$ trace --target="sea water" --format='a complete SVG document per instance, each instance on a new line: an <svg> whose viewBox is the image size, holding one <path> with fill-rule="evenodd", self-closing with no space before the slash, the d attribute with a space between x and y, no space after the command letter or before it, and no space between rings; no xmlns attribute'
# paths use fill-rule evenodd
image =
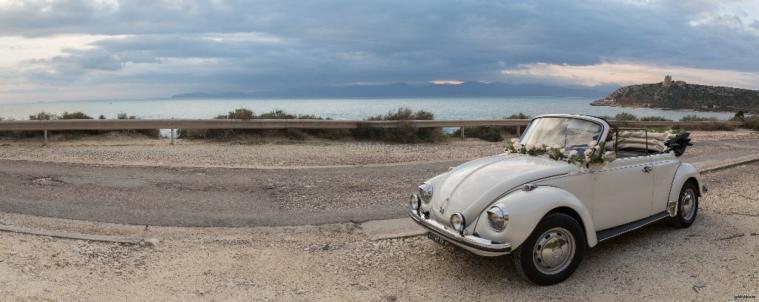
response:
<svg viewBox="0 0 759 302"><path fill-rule="evenodd" d="M259 114L280 109L292 114L313 114L321 117L342 120L363 119L396 110L401 107L432 112L436 119L497 119L506 117L520 112L530 116L549 113L564 113L585 114L599 116L612 116L621 112L631 113L639 117L648 116L660 116L677 121L685 115L695 115L729 120L734 114L725 112L703 112L680 110L664 110L644 108L630 108L590 106L591 98L559 97L485 97L468 98L464 97L448 98L353 98L287 99L163 99L78 101L12 104L0 104L0 118L27 119L29 115L42 111L59 114L65 111L72 112L80 111L95 118L102 115L108 118L115 118L117 114L124 113L146 119L171 118L185 118L200 119L211 118L238 108L247 108Z"/></svg>

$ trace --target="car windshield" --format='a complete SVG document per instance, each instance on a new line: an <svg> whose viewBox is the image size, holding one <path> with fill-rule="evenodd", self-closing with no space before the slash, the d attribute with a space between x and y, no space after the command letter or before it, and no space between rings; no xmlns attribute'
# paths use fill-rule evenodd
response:
<svg viewBox="0 0 759 302"><path fill-rule="evenodd" d="M544 117L533 120L521 139L520 143L526 146L530 145L537 146L545 145L550 147L563 148L570 150L586 149L591 141L598 141L602 134L602 128L599 124L589 121L581 119L564 117Z"/></svg>

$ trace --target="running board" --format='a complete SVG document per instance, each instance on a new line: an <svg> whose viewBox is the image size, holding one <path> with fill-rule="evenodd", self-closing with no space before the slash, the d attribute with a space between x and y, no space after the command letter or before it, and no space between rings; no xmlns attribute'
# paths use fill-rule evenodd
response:
<svg viewBox="0 0 759 302"><path fill-rule="evenodd" d="M664 211L643 219L635 221L622 225L608 229L597 232L597 237L598 243L624 234L635 230L663 219L669 217L668 213Z"/></svg>

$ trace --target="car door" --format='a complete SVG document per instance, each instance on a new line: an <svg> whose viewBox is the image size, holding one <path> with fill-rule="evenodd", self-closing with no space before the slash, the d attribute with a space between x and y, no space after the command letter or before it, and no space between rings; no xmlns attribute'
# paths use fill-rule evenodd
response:
<svg viewBox="0 0 759 302"><path fill-rule="evenodd" d="M653 169L653 175L654 179L652 205L651 215L662 212L666 210L667 204L672 186L674 176L680 164L680 160L675 157L672 153L659 153L651 156L651 160Z"/></svg>
<svg viewBox="0 0 759 302"><path fill-rule="evenodd" d="M654 176L653 176L650 156L642 155L632 157L618 158L605 165L592 170L594 198L592 214L597 231L603 230L645 218L651 215Z"/></svg>

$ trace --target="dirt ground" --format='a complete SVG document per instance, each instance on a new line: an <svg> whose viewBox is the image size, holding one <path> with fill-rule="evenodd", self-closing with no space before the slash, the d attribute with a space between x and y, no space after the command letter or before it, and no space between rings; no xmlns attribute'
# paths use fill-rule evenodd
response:
<svg viewBox="0 0 759 302"><path fill-rule="evenodd" d="M604 243L590 250L574 275L564 283L548 287L539 287L522 280L511 265L509 257L485 258L455 248L440 246L422 237L373 241L366 239L360 227L354 224L290 227L223 228L181 228L129 226L35 217L0 213L0 223L75 232L155 237L161 240L156 248L67 240L0 232L0 296L3 301L270 301L335 301L508 300L633 301L734 300L737 295L759 295L759 186L758 163L705 175L712 192L702 201L699 216L692 228L678 229L660 223Z"/></svg>
<svg viewBox="0 0 759 302"><path fill-rule="evenodd" d="M176 145L170 145L167 139L148 139L143 136L118 133L111 133L69 141L54 141L42 148L40 139L13 140L0 137L0 159L96 164L192 167L228 167L269 168L356 165L377 165L403 163L412 163L447 160L466 160L495 154L503 152L506 142L488 142L477 139L452 139L442 143L401 144L365 141L309 139L304 141L281 138L250 138L242 140L178 140ZM734 131L691 131L694 145L685 155L696 156L709 151L713 142L730 140L735 141L753 140L759 142L759 133L741 129Z"/></svg>

